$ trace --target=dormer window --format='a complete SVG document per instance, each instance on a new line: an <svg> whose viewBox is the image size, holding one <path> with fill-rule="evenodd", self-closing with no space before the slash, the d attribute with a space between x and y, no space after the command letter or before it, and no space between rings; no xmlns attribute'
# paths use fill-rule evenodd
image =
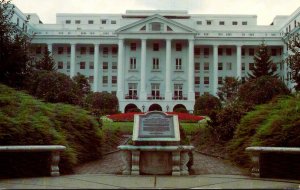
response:
<svg viewBox="0 0 300 190"><path fill-rule="evenodd" d="M163 28L161 23L159 22L154 22L152 23L151 24L151 31L161 31Z"/></svg>
<svg viewBox="0 0 300 190"><path fill-rule="evenodd" d="M146 26L144 26L139 30L141 31L145 31L146 30Z"/></svg>
<svg viewBox="0 0 300 190"><path fill-rule="evenodd" d="M167 31L173 31L173 29L171 27L167 26Z"/></svg>

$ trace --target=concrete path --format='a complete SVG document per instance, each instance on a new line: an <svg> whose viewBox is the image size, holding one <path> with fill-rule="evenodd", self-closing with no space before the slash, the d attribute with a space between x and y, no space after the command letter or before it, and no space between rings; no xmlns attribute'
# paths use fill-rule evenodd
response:
<svg viewBox="0 0 300 190"><path fill-rule="evenodd" d="M74 189L106 189L149 188L169 188L210 189L220 188L241 189L300 189L300 181L265 179L259 179L236 175L203 175L181 176L127 176L103 174L86 174L84 175L69 175L57 177L26 178L18 179L4 179L0 180L0 189Z"/></svg>

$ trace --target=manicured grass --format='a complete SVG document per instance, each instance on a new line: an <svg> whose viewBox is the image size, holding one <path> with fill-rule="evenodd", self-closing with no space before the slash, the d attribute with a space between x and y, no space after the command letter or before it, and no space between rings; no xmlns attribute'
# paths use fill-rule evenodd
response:
<svg viewBox="0 0 300 190"><path fill-rule="evenodd" d="M104 121L103 124L103 129L106 129L114 131L118 130L124 134L132 134L133 124L135 123L131 122L110 122ZM189 135L196 131L199 127L200 127L198 123L180 123L180 124L183 128L186 134Z"/></svg>

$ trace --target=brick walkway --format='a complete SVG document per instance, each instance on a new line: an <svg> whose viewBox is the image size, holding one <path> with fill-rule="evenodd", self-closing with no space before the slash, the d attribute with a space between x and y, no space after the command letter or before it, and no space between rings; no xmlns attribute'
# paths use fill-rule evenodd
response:
<svg viewBox="0 0 300 190"><path fill-rule="evenodd" d="M202 174L215 174L238 175L242 175L246 173L246 172L239 168L233 165L229 162L225 160L220 159L208 156L195 152L194 153L194 165L193 163L191 174L197 175ZM120 174L122 169L121 152L117 152L106 155L103 159L84 164L76 168L75 171L76 174Z"/></svg>

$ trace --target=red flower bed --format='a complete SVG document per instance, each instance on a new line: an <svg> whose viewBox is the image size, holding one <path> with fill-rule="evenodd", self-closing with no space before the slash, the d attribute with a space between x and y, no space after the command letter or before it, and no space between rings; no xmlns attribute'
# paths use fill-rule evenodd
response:
<svg viewBox="0 0 300 190"><path fill-rule="evenodd" d="M134 115L137 114L142 114L144 113L129 112L131 113L127 113L117 114L109 115L108 118L111 119L116 122L133 122L134 120ZM187 113L183 113L167 112L167 114L174 115L178 115L178 117L179 121L188 122L198 122L198 121L203 119L205 117L201 116L198 116Z"/></svg>

